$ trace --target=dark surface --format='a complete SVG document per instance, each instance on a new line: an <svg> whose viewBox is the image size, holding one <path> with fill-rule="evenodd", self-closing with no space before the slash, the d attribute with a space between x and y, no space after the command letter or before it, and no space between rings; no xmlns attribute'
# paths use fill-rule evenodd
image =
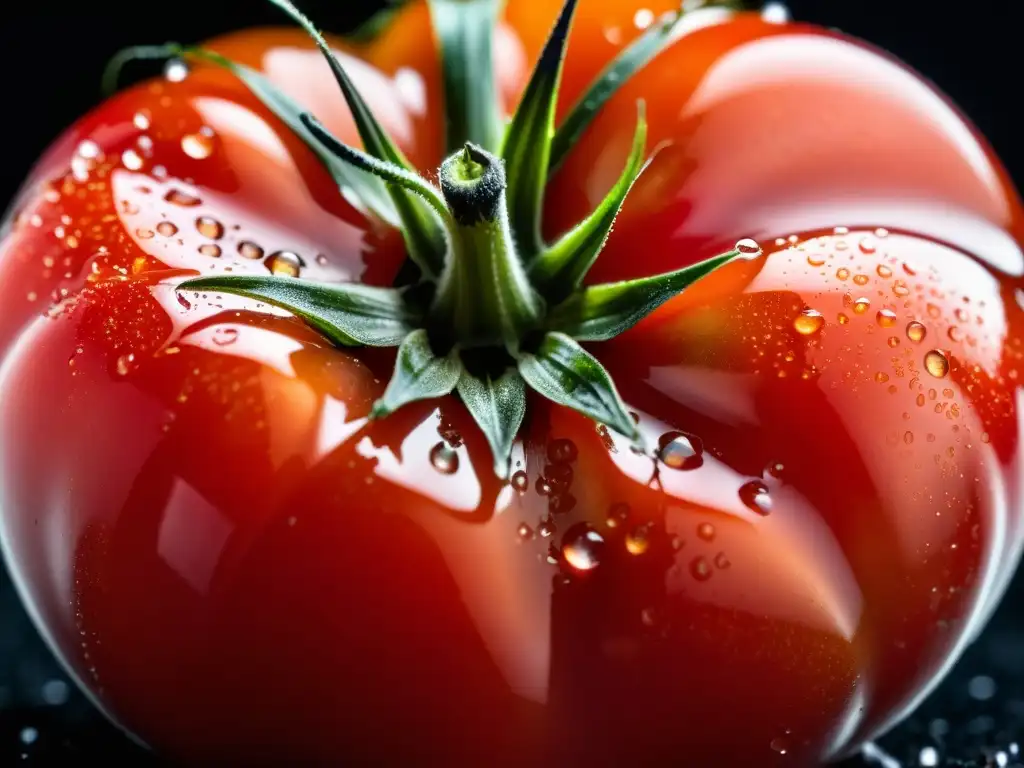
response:
<svg viewBox="0 0 1024 768"><path fill-rule="evenodd" d="M195 41L242 26L282 23L281 13L260 0L180 0L169 4L103 0L73 4L36 1L0 15L0 67L7 99L0 117L5 150L0 170L0 203L10 199L35 156L72 120L99 100L98 83L104 63L115 50L127 44ZM1024 17L1021 0L973 0L956 5L942 0L792 0L788 5L796 18L842 29L893 52L937 83L975 122L1001 155L1019 186L1024 185L1024 154L1018 117L1022 75L1020 25ZM917 713L878 744L899 765L1000 766L1024 765L1016 752L1018 738L1024 752L1024 578L1018 578L992 623L937 692ZM24 614L4 572L0 571L0 764L74 764L82 760L130 759L135 766L153 760L103 720L68 682ZM367 17L382 2L366 0L303 0L302 7L328 30L346 31ZM845 768L897 764L877 755L853 760Z"/></svg>

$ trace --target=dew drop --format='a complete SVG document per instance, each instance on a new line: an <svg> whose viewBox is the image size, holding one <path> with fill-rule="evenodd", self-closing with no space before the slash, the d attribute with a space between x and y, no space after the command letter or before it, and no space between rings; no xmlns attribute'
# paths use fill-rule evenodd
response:
<svg viewBox="0 0 1024 768"><path fill-rule="evenodd" d="M443 441L436 444L430 451L430 461L435 470L444 475L451 475L458 471L459 465L459 458L457 453Z"/></svg>
<svg viewBox="0 0 1024 768"><path fill-rule="evenodd" d="M141 169L143 165L143 159L134 149L127 149L122 154L122 163L127 170L133 171L137 171Z"/></svg>
<svg viewBox="0 0 1024 768"><path fill-rule="evenodd" d="M880 371L875 374L875 380L880 383L884 383L888 381L890 377L885 373Z"/></svg>
<svg viewBox="0 0 1024 768"><path fill-rule="evenodd" d="M732 564L724 552L719 552L715 557L714 561L714 565L718 568L722 570L729 568Z"/></svg>
<svg viewBox="0 0 1024 768"><path fill-rule="evenodd" d="M839 280L844 281L850 278L850 272L848 268L842 267L837 270L836 275Z"/></svg>
<svg viewBox="0 0 1024 768"><path fill-rule="evenodd" d="M538 533L544 538L549 538L557 532L557 527L553 519L549 517L542 520L538 528Z"/></svg>
<svg viewBox="0 0 1024 768"><path fill-rule="evenodd" d="M754 258L760 256L762 252L760 245L754 240L749 238L745 238L738 241L735 246L735 250L739 252L743 256L750 258Z"/></svg>
<svg viewBox="0 0 1024 768"><path fill-rule="evenodd" d="M529 484L527 473L525 471L519 470L512 475L511 480L512 487L520 494L524 494L528 490Z"/></svg>
<svg viewBox="0 0 1024 768"><path fill-rule="evenodd" d="M140 228L136 230L136 234L139 239L146 240L151 239L155 236L153 230L146 228Z"/></svg>
<svg viewBox="0 0 1024 768"><path fill-rule="evenodd" d="M861 286L866 285L869 281L868 276L863 274L858 274L854 276L853 281L856 285Z"/></svg>
<svg viewBox="0 0 1024 768"><path fill-rule="evenodd" d="M328 259L326 255L321 253L316 255L315 260L316 264L320 266L326 266L328 263Z"/></svg>
<svg viewBox="0 0 1024 768"><path fill-rule="evenodd" d="M240 332L234 328L221 328L217 328L213 337L213 342L219 346L228 346L237 341Z"/></svg>
<svg viewBox="0 0 1024 768"><path fill-rule="evenodd" d="M917 321L912 321L907 325L906 334L908 338L915 343L919 343L927 336L927 329L923 324Z"/></svg>
<svg viewBox="0 0 1024 768"><path fill-rule="evenodd" d="M954 342L960 342L962 339L962 333L961 329L957 326L950 326L947 332L949 339Z"/></svg>
<svg viewBox="0 0 1024 768"><path fill-rule="evenodd" d="M183 207L194 207L200 205L202 201L200 198L178 190L171 190L166 193L164 198L166 202Z"/></svg>
<svg viewBox="0 0 1024 768"><path fill-rule="evenodd" d="M925 367L929 374L937 378L943 378L948 375L950 368L949 360L943 352L939 350L932 350L927 352L924 359Z"/></svg>
<svg viewBox="0 0 1024 768"><path fill-rule="evenodd" d="M872 254L876 252L877 246L871 238L865 237L860 240L859 245L860 251L865 254Z"/></svg>
<svg viewBox="0 0 1024 768"><path fill-rule="evenodd" d="M224 226L217 220L208 216L203 216L196 219L195 224L197 231L202 235L210 239L217 240L224 236Z"/></svg>
<svg viewBox="0 0 1024 768"><path fill-rule="evenodd" d="M888 309L882 309L877 312L876 318L878 325L885 328L892 327L896 324L897 320L896 313Z"/></svg>
<svg viewBox="0 0 1024 768"><path fill-rule="evenodd" d="M887 343L890 348L896 348L901 344L900 339L896 336L891 336L887 339Z"/></svg>
<svg viewBox="0 0 1024 768"><path fill-rule="evenodd" d="M892 276L892 272L891 268L883 264L879 264L876 269L878 276L882 278L888 278Z"/></svg>
<svg viewBox="0 0 1024 768"><path fill-rule="evenodd" d="M533 539L534 533L530 526L525 523L518 525L517 534L521 541L528 541Z"/></svg>
<svg viewBox="0 0 1024 768"><path fill-rule="evenodd" d="M842 236L849 234L849 228L845 226L838 226L833 229L834 234Z"/></svg>
<svg viewBox="0 0 1024 768"><path fill-rule="evenodd" d="M567 564L579 571L590 571L597 567L600 563L605 545L603 537L595 530L586 523L578 523L566 531L562 539L561 554Z"/></svg>
<svg viewBox="0 0 1024 768"><path fill-rule="evenodd" d="M691 561L689 569L691 574L694 579L701 582L706 581L711 578L713 571L709 563L706 558L702 556L698 556Z"/></svg>
<svg viewBox="0 0 1024 768"><path fill-rule="evenodd" d="M164 75L167 80L171 82L182 82L188 76L189 70L188 66L185 61L178 59L171 59L165 64L164 71Z"/></svg>
<svg viewBox="0 0 1024 768"><path fill-rule="evenodd" d="M148 130L151 124L150 117L147 113L140 111L133 116L133 125L140 130Z"/></svg>
<svg viewBox="0 0 1024 768"><path fill-rule="evenodd" d="M763 482L754 480L742 485L739 491L740 498L745 505L752 510L762 515L768 515L772 510L772 500L769 494L767 486Z"/></svg>
<svg viewBox="0 0 1024 768"><path fill-rule="evenodd" d="M263 258L264 252L260 246L250 241L241 241L238 245L237 249L239 254L244 258L252 260L258 260Z"/></svg>
<svg viewBox="0 0 1024 768"><path fill-rule="evenodd" d="M202 133L196 133L183 136L181 140L181 148L185 154L194 159L200 160L208 158L213 152L214 148L214 142L212 137Z"/></svg>
<svg viewBox="0 0 1024 768"><path fill-rule="evenodd" d="M222 253L220 246L213 244L203 244L198 249L199 253L205 256L216 258L220 257Z"/></svg>
<svg viewBox="0 0 1024 768"><path fill-rule="evenodd" d="M291 277L298 277L303 266L301 258L296 254L290 251L279 251L270 255L266 260L265 264L271 273L275 275Z"/></svg>
<svg viewBox="0 0 1024 768"><path fill-rule="evenodd" d="M797 315L793 322L793 327L799 334L807 336L813 335L819 332L822 328L824 324L824 318L820 312L812 309L807 309Z"/></svg>
<svg viewBox="0 0 1024 768"><path fill-rule="evenodd" d="M789 745L787 740L781 737L777 737L771 741L770 745L772 750L782 755L786 754L789 748Z"/></svg>
<svg viewBox="0 0 1024 768"><path fill-rule="evenodd" d="M625 539L625 547L630 554L637 555L642 555L650 548L650 532L647 525L639 525L630 530Z"/></svg>
<svg viewBox="0 0 1024 768"><path fill-rule="evenodd" d="M894 294L898 297L906 297L911 293L910 289L902 279L894 281L892 289Z"/></svg>
<svg viewBox="0 0 1024 768"><path fill-rule="evenodd" d="M163 236L170 237L178 233L178 227L171 222L167 221L162 221L156 226L156 231Z"/></svg>
<svg viewBox="0 0 1024 768"><path fill-rule="evenodd" d="M609 510L606 520L606 525L610 528L616 528L625 524L629 518L630 510L629 506L624 503L615 503Z"/></svg>
<svg viewBox="0 0 1024 768"><path fill-rule="evenodd" d="M703 465L703 446L699 439L676 432L670 432L662 435L659 441L659 459L668 468L678 470L693 470Z"/></svg>
<svg viewBox="0 0 1024 768"><path fill-rule="evenodd" d="M715 527L710 523L705 522L698 525L696 531L699 538L709 542L714 540L716 533Z"/></svg>
<svg viewBox="0 0 1024 768"><path fill-rule="evenodd" d="M849 316L844 313L839 313L837 318L839 324L844 325L848 324L850 319Z"/></svg>
<svg viewBox="0 0 1024 768"><path fill-rule="evenodd" d="M860 315L865 314L870 307L870 300L864 297L861 297L856 300L853 305L853 309L854 313Z"/></svg>

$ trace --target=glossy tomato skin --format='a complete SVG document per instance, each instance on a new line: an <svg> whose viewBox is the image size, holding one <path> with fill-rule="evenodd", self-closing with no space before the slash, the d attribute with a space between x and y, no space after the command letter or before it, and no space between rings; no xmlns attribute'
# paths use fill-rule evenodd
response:
<svg viewBox="0 0 1024 768"><path fill-rule="evenodd" d="M546 223L552 232L580 218L610 184L624 160L638 96L646 100L653 144L671 140L638 184L594 275L603 280L681 266L753 235L765 245L766 257L722 270L618 340L595 346L664 462L638 455L582 417L535 400L516 455L521 471L507 487L493 479L488 449L456 400L418 404L372 426L364 418L391 370L389 353L335 349L285 313L229 296L174 294L182 275L278 271L313 278L389 283L403 255L396 237L371 226L339 196L313 157L228 76L208 70L128 90L74 126L43 159L20 200L0 249L6 279L0 287L0 495L4 555L32 613L61 658L110 714L160 752L182 761L248 763L429 760L458 764L575 764L810 765L853 749L912 705L982 625L1018 560L1020 533L1021 204L996 159L948 104L894 62L832 33L745 16L687 34L616 96L552 182ZM428 170L442 157L437 66L423 5L413 4L378 42L346 60L355 79L410 158ZM215 43L220 52L264 70L349 142L356 136L324 65L298 31L243 32ZM631 4L584 0L570 45L561 111L617 49L637 33ZM499 37L502 92L511 105L556 11L555 2L511 3Z"/></svg>

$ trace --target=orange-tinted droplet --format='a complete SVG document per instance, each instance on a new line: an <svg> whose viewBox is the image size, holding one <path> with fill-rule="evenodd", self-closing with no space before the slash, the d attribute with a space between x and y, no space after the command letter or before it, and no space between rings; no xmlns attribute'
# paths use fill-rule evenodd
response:
<svg viewBox="0 0 1024 768"><path fill-rule="evenodd" d="M919 343L927 336L927 329L923 324L917 321L911 321L907 326L906 332L908 339L915 343Z"/></svg>
<svg viewBox="0 0 1024 768"><path fill-rule="evenodd" d="M950 365L948 358L941 350L932 350L926 353L924 360L925 367L929 374L937 378L943 378L949 373Z"/></svg>
<svg viewBox="0 0 1024 768"><path fill-rule="evenodd" d="M822 328L824 324L824 318L820 312L812 309L806 309L795 317L793 324L795 330L802 335L809 336L818 333Z"/></svg>

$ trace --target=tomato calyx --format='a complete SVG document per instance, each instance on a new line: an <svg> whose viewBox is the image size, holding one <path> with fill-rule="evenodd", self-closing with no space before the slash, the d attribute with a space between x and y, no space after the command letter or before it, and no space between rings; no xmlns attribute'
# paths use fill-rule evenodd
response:
<svg viewBox="0 0 1024 768"><path fill-rule="evenodd" d="M738 243L735 249L677 271L616 283L584 286L584 278L598 257L634 182L647 166L645 109L640 101L632 149L619 179L592 213L551 244L541 234L544 197L556 142L555 109L567 41L578 0L567 0L541 54L515 115L499 133L493 83L448 96L449 140L474 133L441 164L438 187L419 175L376 119L317 28L288 0L269 0L305 29L323 54L350 109L364 148L347 146L256 71L199 48L165 45L166 53L226 67L315 152L343 192L363 212L396 226L402 232L415 280L389 288L350 283L320 283L292 277L222 275L185 280L177 291L214 291L250 297L291 311L336 345L398 347L394 375L369 415L381 419L411 402L457 393L490 443L498 476L507 478L513 442L525 416L527 386L555 403L574 409L638 443L640 435L607 370L580 342L604 341L619 335L709 272L737 258L753 258L761 253L755 242ZM486 0L471 14L462 0L430 0L431 13L440 33L448 87L458 89L473 61L489 60L491 44L480 39L493 33L499 3ZM613 78L620 82L654 55L657 41L668 42L684 13L681 9L612 64ZM576 110L572 130L579 132L615 88L597 83L598 96ZM157 49L139 49L148 58Z"/></svg>

